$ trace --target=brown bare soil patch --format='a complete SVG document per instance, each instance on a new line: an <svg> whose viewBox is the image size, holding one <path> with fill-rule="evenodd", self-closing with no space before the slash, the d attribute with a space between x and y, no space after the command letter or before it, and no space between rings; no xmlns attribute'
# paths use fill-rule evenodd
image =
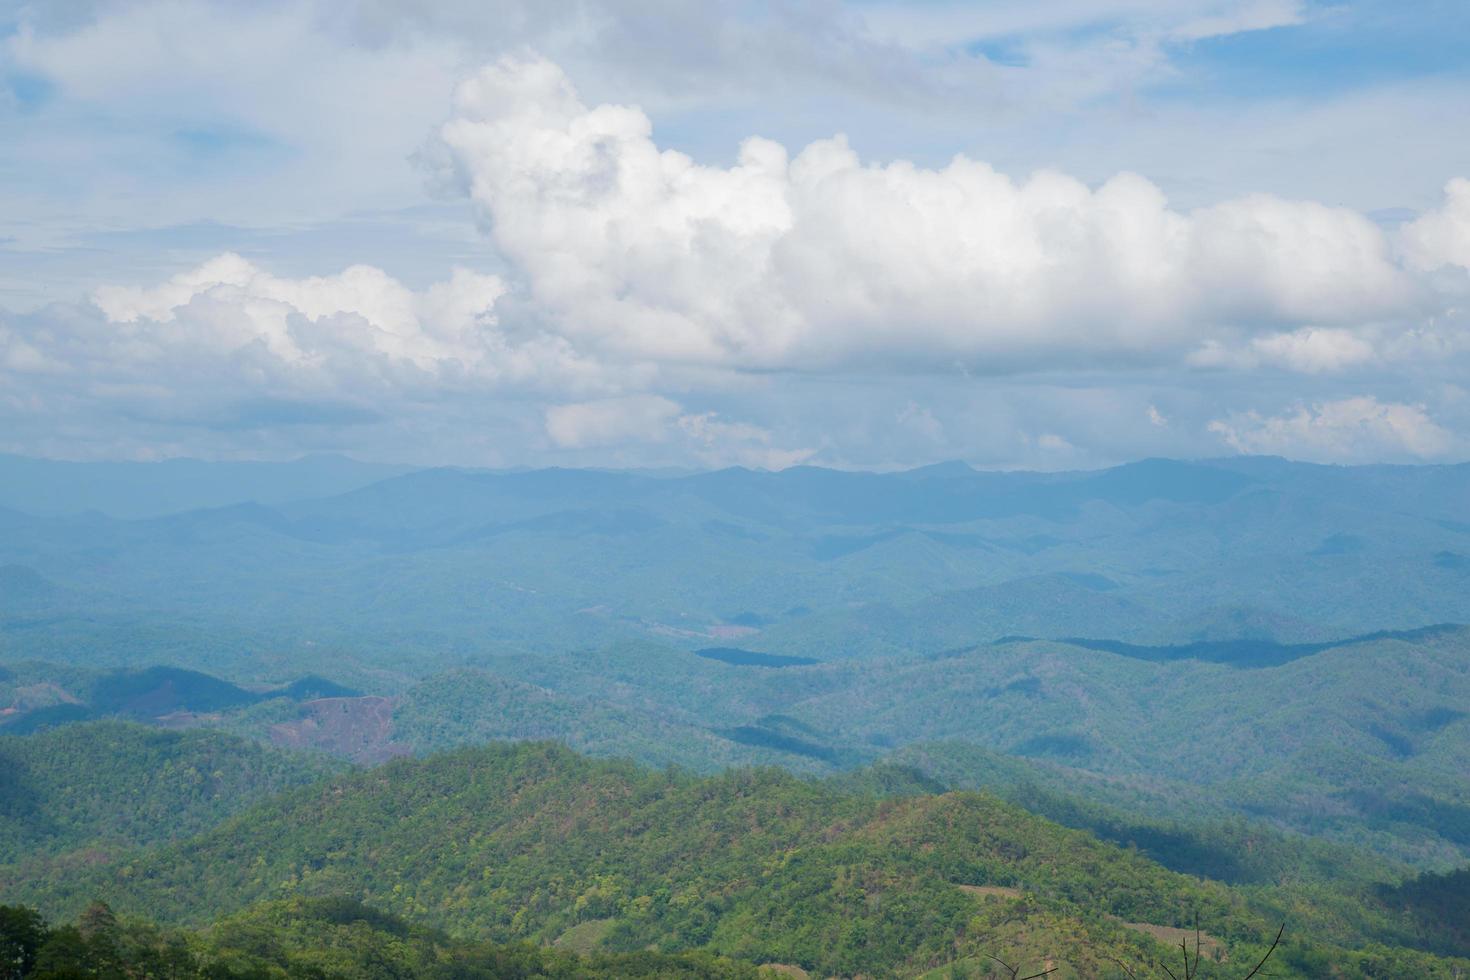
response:
<svg viewBox="0 0 1470 980"><path fill-rule="evenodd" d="M1023 892L1015 888L999 886L958 885L960 889L969 894L984 897L1001 897L1011 899L1023 898Z"/></svg>
<svg viewBox="0 0 1470 980"><path fill-rule="evenodd" d="M1177 947L1181 941L1186 943L1191 955L1195 948L1196 932L1192 929L1162 926L1144 923L1123 922L1119 919L1119 924L1129 929L1147 934L1168 946ZM1205 958L1223 961L1227 959L1222 941L1206 933L1199 933L1199 950Z"/></svg>
<svg viewBox="0 0 1470 980"><path fill-rule="evenodd" d="M77 697L54 683L47 682L40 683L19 687L14 690L13 708L19 711L28 711L48 707L59 704L78 704L82 703Z"/></svg>
<svg viewBox="0 0 1470 980"><path fill-rule="evenodd" d="M367 696L316 699L302 704L302 718L270 726L270 738L275 744L295 748L314 748L367 765L410 753L409 747L392 742L392 715L394 703L390 698Z"/></svg>

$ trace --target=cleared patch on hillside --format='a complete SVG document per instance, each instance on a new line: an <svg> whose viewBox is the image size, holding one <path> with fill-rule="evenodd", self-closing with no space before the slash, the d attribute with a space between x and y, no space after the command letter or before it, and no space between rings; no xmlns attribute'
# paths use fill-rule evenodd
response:
<svg viewBox="0 0 1470 980"><path fill-rule="evenodd" d="M610 918L584 921L566 930L552 943L554 947L581 955L587 955L599 949L615 928L617 920Z"/></svg>
<svg viewBox="0 0 1470 980"><path fill-rule="evenodd" d="M1204 958L1223 962L1228 960L1223 942L1210 934L1201 932L1197 934L1195 930L1182 928L1156 925L1144 923L1118 921L1125 928L1146 934L1166 945L1177 948L1182 941L1193 956L1196 940L1198 936L1199 950Z"/></svg>
<svg viewBox="0 0 1470 980"><path fill-rule="evenodd" d="M959 885L960 890L968 894L986 898L996 897L1010 899L1018 899L1024 897L1024 893L1020 890L1012 887L996 886Z"/></svg>
<svg viewBox="0 0 1470 980"><path fill-rule="evenodd" d="M302 704L302 718L270 726L270 737L274 744L288 747L317 749L364 764L373 764L411 753L409 747L392 741L394 701L382 696L320 698Z"/></svg>

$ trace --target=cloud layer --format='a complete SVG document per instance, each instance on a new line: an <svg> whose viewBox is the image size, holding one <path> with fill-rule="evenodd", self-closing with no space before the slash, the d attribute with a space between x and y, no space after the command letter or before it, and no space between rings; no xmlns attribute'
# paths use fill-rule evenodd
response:
<svg viewBox="0 0 1470 980"><path fill-rule="evenodd" d="M1428 416L1423 405L1394 403L1384 404L1371 397L1359 397L1295 407L1291 412L1266 418L1255 412L1212 422L1209 429L1221 435L1228 445L1242 453L1290 456L1294 458L1323 462L1423 461L1439 458L1456 445L1454 437Z"/></svg>
<svg viewBox="0 0 1470 980"><path fill-rule="evenodd" d="M469 73L420 157L438 166L437 180L471 202L494 256L495 274L454 267L437 283L416 288L370 264L307 276L273 273L268 262L226 253L148 286L102 286L84 303L0 316L0 410L12 450L151 453L279 453L283 448L340 449L426 461L787 466L805 460L845 465L908 465L955 456L998 465L1082 466L1151 453L1269 452L1327 461L1456 459L1466 452L1470 399L1459 381L1470 354L1470 180L1451 179L1439 204L1396 225L1325 203L1248 193L1190 209L1173 206L1158 184L1130 172L1092 183L1050 169L1018 176L961 153L941 165L865 160L838 134L793 150L773 139L746 137L728 164L701 162L655 138L653 121L639 106L586 102L557 63L523 52ZM1295 4L1262 4L1250 11L1210 7L1159 29L1160 45L1302 15Z"/></svg>
<svg viewBox="0 0 1470 980"><path fill-rule="evenodd" d="M1445 208L1418 220L1402 232L1410 262L1380 227L1358 212L1256 194L1188 212L1173 211L1155 184L1124 173L1094 189L1061 173L1043 172L1018 181L961 155L941 169L862 162L839 135L792 153L774 141L751 137L731 167L708 167L654 142L650 118L634 106L585 106L561 69L542 58L511 58L486 68L458 88L453 118L440 130L457 178L476 205L498 249L518 268L540 313L567 338L624 356L742 368L811 370L876 364L913 368L958 363L982 373L1112 361L1150 364L1245 338L1259 356L1297 369L1324 370L1364 360L1365 343L1342 330L1419 317L1435 310L1433 290L1417 272L1470 259L1461 253L1470 215L1456 183Z"/></svg>

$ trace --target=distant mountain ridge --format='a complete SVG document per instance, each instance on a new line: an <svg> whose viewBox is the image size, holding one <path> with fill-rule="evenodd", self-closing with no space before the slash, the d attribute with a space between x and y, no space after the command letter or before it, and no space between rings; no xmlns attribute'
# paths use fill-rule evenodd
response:
<svg viewBox="0 0 1470 980"><path fill-rule="evenodd" d="M311 497L333 495L412 470L405 466L361 462L339 455L306 456L291 462L210 462L183 458L151 462L68 462L0 454L0 507L33 515L62 516L94 511L114 518L135 519L246 502L270 504Z"/></svg>
<svg viewBox="0 0 1470 980"><path fill-rule="evenodd" d="M270 629L375 647L391 634L434 638L434 645L576 646L653 635L685 638L691 648L717 646L724 628L756 622L761 634L741 647L770 654L825 659L934 650L1013 635L1097 637L1145 646L1231 638L1188 627L1225 608L1276 642L1308 642L1438 622L1470 621L1470 467L1317 467L1272 460L1147 461L1106 470L1070 473L991 473L951 464L885 475L798 467L774 473L734 469L684 476L581 470L420 470L375 480L373 468L334 460L324 467L351 485L341 493L263 503L256 499L127 521L99 515L18 519L0 542L0 565L24 566L73 597L52 608L215 623L230 629ZM213 473L238 498L255 492L228 464L190 464L181 473ZM299 475L269 483L276 496L305 490L318 463L302 460L279 471ZM15 632L13 642L31 644L36 634ZM159 463L150 480L174 471Z"/></svg>

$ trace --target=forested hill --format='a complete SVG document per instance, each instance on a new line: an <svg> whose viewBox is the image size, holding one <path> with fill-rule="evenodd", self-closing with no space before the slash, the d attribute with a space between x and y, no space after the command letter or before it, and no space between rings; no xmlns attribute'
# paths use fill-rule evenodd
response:
<svg viewBox="0 0 1470 980"><path fill-rule="evenodd" d="M292 896L344 896L472 940L570 942L603 949L705 950L747 962L792 964L823 975L908 975L957 963L987 964L989 955L1030 962L1054 961L1063 977L1119 976L1109 958L1149 966L1169 951L1151 936L1195 921L1233 963L1259 956L1283 919L1293 928L1272 975L1315 978L1329 961L1340 976L1450 976L1451 964L1410 948L1450 942L1407 914L1362 904L1361 897L1261 889L1246 891L1168 871L1141 855L1054 824L986 795L955 793L884 797L806 781L777 770L735 770L709 779L585 759L553 744L532 743L469 749L337 776L262 804L193 839L136 853L103 867L0 871L0 900L37 902L51 914L74 914L99 897L119 911L197 927L262 901Z"/></svg>
<svg viewBox="0 0 1470 980"><path fill-rule="evenodd" d="M310 783L339 766L317 758L280 752L236 736L204 731L172 732L112 721L70 725L27 737L0 737L0 865L30 857L86 847L115 847L153 843L202 831L230 815L281 790Z"/></svg>
<svg viewBox="0 0 1470 980"><path fill-rule="evenodd" d="M163 978L170 980L571 980L779 980L790 972L698 953L610 952L464 941L348 900L330 898L268 902L199 930L161 928L153 922L118 918L102 903L91 905L72 923L50 923L33 909L0 905L0 964L7 980L71 980L94 977Z"/></svg>
<svg viewBox="0 0 1470 980"><path fill-rule="evenodd" d="M1245 669L1187 659L1152 660L1061 642L1005 642L918 656L771 667L723 651L723 660L647 641L600 649L489 657L417 680L363 671L358 691L287 668L248 690L217 677L174 669L113 672L34 662L0 666L0 734L29 732L73 718L109 714L162 726L211 725L286 747L315 748L361 762L505 739L556 740L593 756L631 757L655 767L670 763L705 772L741 765L778 764L802 773L831 774L878 761L892 753L956 788L1034 785L1133 812L1127 821L1248 819L1431 870L1449 870L1470 857L1470 628L1355 639L1278 665ZM1214 875L1239 862L1228 854L1185 868ZM997 753L1010 760L998 785ZM1344 861L1317 864L1343 874Z"/></svg>

